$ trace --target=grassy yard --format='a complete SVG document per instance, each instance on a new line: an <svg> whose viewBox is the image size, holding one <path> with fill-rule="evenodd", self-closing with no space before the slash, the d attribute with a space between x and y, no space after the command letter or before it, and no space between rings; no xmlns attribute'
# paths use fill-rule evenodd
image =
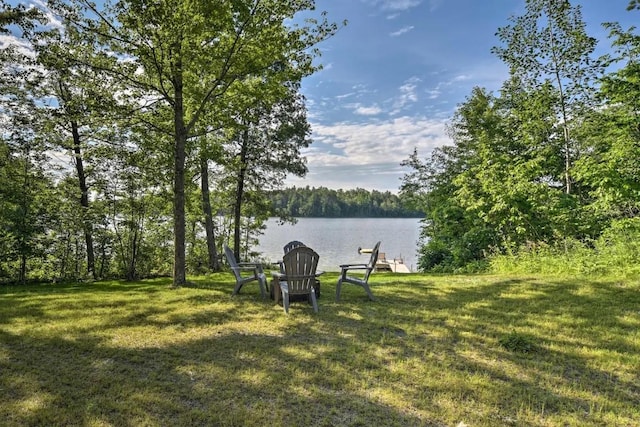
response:
<svg viewBox="0 0 640 427"><path fill-rule="evenodd" d="M306 303L292 303L289 317L270 301L261 301L257 285L248 284L239 296L231 298L232 278L226 274L192 278L193 286L170 290L170 279L66 285L1 286L0 294L0 424L8 426L194 426L199 425L244 426L640 426L640 283L636 280L508 276L446 276L374 274L370 280L378 302L368 301L363 290L345 283L340 304L333 298L337 274L323 275L319 315Z"/></svg>

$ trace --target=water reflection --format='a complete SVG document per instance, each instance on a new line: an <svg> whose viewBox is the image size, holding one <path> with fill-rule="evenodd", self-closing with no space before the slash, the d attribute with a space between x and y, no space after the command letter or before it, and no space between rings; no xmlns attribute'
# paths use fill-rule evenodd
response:
<svg viewBox="0 0 640 427"><path fill-rule="evenodd" d="M275 261L282 258L284 244L292 240L300 240L320 254L319 269L326 271L339 271L339 264L367 262L369 258L368 254L358 254L358 247L371 248L379 239L382 243L379 251L385 253L388 259L402 257L405 263L412 271L416 271L417 259L417 243L419 236L420 219L414 218L300 218L297 224L293 225L289 224L279 225L276 219L269 219L265 233L261 236L258 251L262 253L266 260Z"/></svg>

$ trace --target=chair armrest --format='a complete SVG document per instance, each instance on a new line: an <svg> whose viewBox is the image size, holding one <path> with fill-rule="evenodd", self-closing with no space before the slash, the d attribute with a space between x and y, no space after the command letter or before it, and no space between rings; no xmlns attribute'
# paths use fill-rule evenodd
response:
<svg viewBox="0 0 640 427"><path fill-rule="evenodd" d="M368 268L368 264L343 264L345 265L341 265L339 266L343 269L359 269Z"/></svg>
<svg viewBox="0 0 640 427"><path fill-rule="evenodd" d="M256 269L260 272L264 271L263 270L263 267L261 263L255 262L242 262L238 263L238 266L242 268L251 268Z"/></svg>
<svg viewBox="0 0 640 427"><path fill-rule="evenodd" d="M261 272L261 269L256 266L240 266L240 265L236 267L230 267L234 270L243 271L257 271Z"/></svg>
<svg viewBox="0 0 640 427"><path fill-rule="evenodd" d="M325 273L324 271L316 271L315 275L316 277L321 275Z"/></svg>
<svg viewBox="0 0 640 427"><path fill-rule="evenodd" d="M262 267L262 264L258 262L240 262L239 261L238 266L243 266L258 267Z"/></svg>
<svg viewBox="0 0 640 427"><path fill-rule="evenodd" d="M280 280L282 280L286 279L286 275L278 271L271 271L272 278Z"/></svg>

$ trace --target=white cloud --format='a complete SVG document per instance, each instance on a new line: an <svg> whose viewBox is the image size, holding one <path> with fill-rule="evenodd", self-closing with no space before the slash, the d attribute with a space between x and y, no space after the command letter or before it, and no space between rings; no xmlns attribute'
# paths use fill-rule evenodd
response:
<svg viewBox="0 0 640 427"><path fill-rule="evenodd" d="M433 12L439 8L443 2L442 0L430 0L429 5L430 3L430 11Z"/></svg>
<svg viewBox="0 0 640 427"><path fill-rule="evenodd" d="M348 98L354 96L355 94L354 92L350 92L345 94L339 95L336 96L336 99L340 100Z"/></svg>
<svg viewBox="0 0 640 427"><path fill-rule="evenodd" d="M389 34L392 37L396 37L409 32L413 30L414 28L414 26L408 26L401 28L402 29L396 31Z"/></svg>
<svg viewBox="0 0 640 427"><path fill-rule="evenodd" d="M441 94L442 93L440 89L438 88L434 88L436 89L427 90L426 92L427 94L429 99L437 99Z"/></svg>
<svg viewBox="0 0 640 427"><path fill-rule="evenodd" d="M312 124L314 144L302 154L307 156L309 172L306 178L289 178L287 185L339 188L345 189L358 187L383 191L397 191L402 177L408 170L400 166L401 162L406 159L417 149L420 157L425 157L436 147L450 144L450 140L446 134L446 119L436 120L423 117L410 117L406 116L390 120L364 124L346 123L339 123L331 125Z"/></svg>
<svg viewBox="0 0 640 427"><path fill-rule="evenodd" d="M452 80L453 82L457 82L470 80L470 76L466 75L456 75Z"/></svg>
<svg viewBox="0 0 640 427"><path fill-rule="evenodd" d="M329 63L327 64L321 64L321 71L327 71L332 69L333 67L333 63Z"/></svg>
<svg viewBox="0 0 640 427"><path fill-rule="evenodd" d="M63 28L63 24L59 17L53 14L53 13L46 3L46 2L38 0L32 0L33 4L39 9L44 12L45 16L46 16L47 22L50 27L61 29Z"/></svg>
<svg viewBox="0 0 640 427"><path fill-rule="evenodd" d="M378 2L381 3L382 10L403 11L415 7L421 4L423 0L382 0Z"/></svg>
<svg viewBox="0 0 640 427"><path fill-rule="evenodd" d="M410 104L418 101L417 84L422 81L416 77L412 77L406 81L403 85L399 87L400 95L393 101L393 105L392 110L390 113L391 115L395 115L399 113L404 107Z"/></svg>
<svg viewBox="0 0 640 427"><path fill-rule="evenodd" d="M420 153L429 153L433 148L447 144L450 140L446 134L445 127L446 120L438 120L410 117L405 116L385 121L364 124L346 123L340 123L332 125L312 125L313 135L314 140L329 147L329 149L321 149L313 146L306 154L310 165L326 166L333 165L371 165L378 164L399 163L410 155L416 147Z"/></svg>
<svg viewBox="0 0 640 427"><path fill-rule="evenodd" d="M22 39L17 38L11 35L0 34L0 49L6 49L12 47L19 53L27 56L34 57L35 55L31 46L29 43Z"/></svg>
<svg viewBox="0 0 640 427"><path fill-rule="evenodd" d="M367 116L380 114L383 111L378 106L374 105L375 106L365 107L360 105L355 108L354 113L360 115L365 115Z"/></svg>

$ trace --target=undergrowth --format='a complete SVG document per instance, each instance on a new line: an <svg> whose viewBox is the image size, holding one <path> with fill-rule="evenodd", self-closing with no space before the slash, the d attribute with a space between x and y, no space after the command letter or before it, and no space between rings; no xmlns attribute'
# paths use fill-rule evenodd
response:
<svg viewBox="0 0 640 427"><path fill-rule="evenodd" d="M571 276L579 275L629 277L640 277L640 217L616 222L595 241L567 239L552 245L541 243L531 243L515 252L507 255L494 255L490 258L489 269L492 273L505 274L537 274Z"/></svg>

